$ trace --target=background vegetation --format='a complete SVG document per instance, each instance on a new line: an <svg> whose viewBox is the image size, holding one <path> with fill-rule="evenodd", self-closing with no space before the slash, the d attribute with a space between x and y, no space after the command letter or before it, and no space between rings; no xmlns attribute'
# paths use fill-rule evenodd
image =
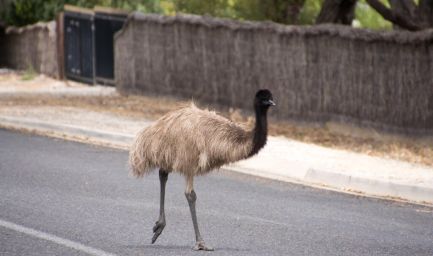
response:
<svg viewBox="0 0 433 256"><path fill-rule="evenodd" d="M9 25L21 26L34 23L38 21L46 21L54 19L56 13L62 10L64 4L69 4L84 7L91 8L96 5L123 9L131 11L136 10L147 13L156 13L168 15L174 15L177 13L187 13L220 17L231 18L242 20L255 20L259 21L268 20L288 24L314 24L317 16L320 11L323 4L324 0L212 0L99 0L3 0L0 4L0 19ZM356 4L355 14L355 18L352 23L354 26L375 29L391 29L391 23L385 20L363 0L359 0Z"/></svg>

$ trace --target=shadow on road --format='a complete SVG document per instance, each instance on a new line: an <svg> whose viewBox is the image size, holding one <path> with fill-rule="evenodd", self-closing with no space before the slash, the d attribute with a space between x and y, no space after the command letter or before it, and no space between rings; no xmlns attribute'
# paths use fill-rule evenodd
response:
<svg viewBox="0 0 433 256"><path fill-rule="evenodd" d="M187 251L192 250L192 245L159 245L145 244L143 245L131 245L125 246L129 249L155 249L174 250L185 250ZM233 248L225 247L216 247L215 250L216 251L236 252L247 252L252 250L246 249Z"/></svg>

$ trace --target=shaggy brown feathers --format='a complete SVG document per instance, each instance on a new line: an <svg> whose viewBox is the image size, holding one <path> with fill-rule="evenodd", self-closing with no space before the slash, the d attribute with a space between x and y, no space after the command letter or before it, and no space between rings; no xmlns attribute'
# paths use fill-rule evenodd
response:
<svg viewBox="0 0 433 256"><path fill-rule="evenodd" d="M191 104L191 106L166 114L153 124L140 132L132 146L129 157L129 162L134 176L140 177L156 168L160 168L170 172L174 171L189 176L202 175L225 164L247 158L253 147L253 138L254 134L253 129L247 129L213 112L202 110Z"/></svg>

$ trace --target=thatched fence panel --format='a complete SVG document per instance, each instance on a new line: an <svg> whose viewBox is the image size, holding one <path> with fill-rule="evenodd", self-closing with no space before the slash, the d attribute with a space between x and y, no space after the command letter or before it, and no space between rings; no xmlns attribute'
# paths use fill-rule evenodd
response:
<svg viewBox="0 0 433 256"><path fill-rule="evenodd" d="M39 23L20 28L11 27L7 27L4 32L0 36L0 56L1 54L0 65L23 70L31 68L40 73L43 73L54 77L58 77L58 67L56 39L55 22L53 21L48 23Z"/></svg>
<svg viewBox="0 0 433 256"><path fill-rule="evenodd" d="M239 22L206 17L190 16L167 17L134 13L128 19L123 29L115 36L115 73L117 86L120 92L171 95L195 99L204 103L225 105L250 109L254 92L259 88L270 88L274 94L279 106L272 112L276 118L321 121L341 121L406 132L429 133L433 131L433 30L415 33L403 32L374 32L347 27L326 25L309 27L285 26L272 23Z"/></svg>

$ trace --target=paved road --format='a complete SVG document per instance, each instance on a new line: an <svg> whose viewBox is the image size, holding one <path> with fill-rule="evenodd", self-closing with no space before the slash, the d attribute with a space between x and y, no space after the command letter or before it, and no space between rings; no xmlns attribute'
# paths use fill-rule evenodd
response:
<svg viewBox="0 0 433 256"><path fill-rule="evenodd" d="M139 181L127 175L127 152L0 130L0 255L101 255L105 253L119 255L203 255L189 249L194 244L194 235L187 202L184 196L184 180L176 175L169 175L166 199L167 227L154 246L149 243L152 236L151 229L158 216L159 183L156 173ZM433 209L419 206L359 197L266 180L220 171L205 177L198 178L196 184L198 217L202 233L208 244L217 248L211 255L433 255Z"/></svg>

